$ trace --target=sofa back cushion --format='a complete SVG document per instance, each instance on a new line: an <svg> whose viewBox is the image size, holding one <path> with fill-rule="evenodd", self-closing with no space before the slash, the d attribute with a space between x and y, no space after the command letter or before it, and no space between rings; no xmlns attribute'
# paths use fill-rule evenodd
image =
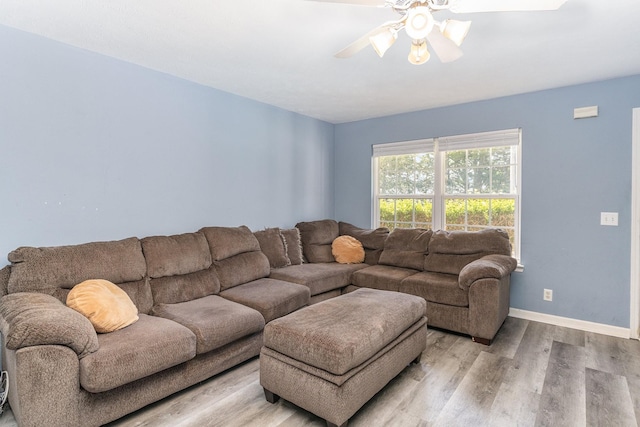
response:
<svg viewBox="0 0 640 427"><path fill-rule="evenodd" d="M220 287L221 291L255 280L269 276L270 272L270 266L268 258L261 251L259 242L249 228L245 226L238 227L206 227L200 230L205 236L209 246L215 271L220 281Z"/></svg>
<svg viewBox="0 0 640 427"><path fill-rule="evenodd" d="M262 252L267 256L271 268L281 268L291 264L287 254L287 245L283 236L279 228L267 228L267 229L254 232L254 235L258 241Z"/></svg>
<svg viewBox="0 0 640 427"><path fill-rule="evenodd" d="M309 222L301 222L296 225L300 232L302 245L304 256L308 262L312 263L327 262L335 262L335 258L332 254L332 243L339 235L339 225L335 220L328 219Z"/></svg>
<svg viewBox="0 0 640 427"><path fill-rule="evenodd" d="M386 240L389 234L389 229L385 227L374 229L364 229L345 222L339 222L339 235L347 235L355 238L362 243L365 253L365 263L372 265L378 264L379 258L382 252Z"/></svg>
<svg viewBox="0 0 640 427"><path fill-rule="evenodd" d="M8 284L10 273L10 266L6 266L1 269L0 270L0 297L7 295L8 291Z"/></svg>
<svg viewBox="0 0 640 427"><path fill-rule="evenodd" d="M54 296L62 302L66 301L67 294L75 285L90 279L103 279L114 283L121 287L129 296L141 313L148 313L153 305L149 284L145 279L146 265L140 242L137 238L133 237L124 240L103 242L95 242L76 245L52 247L21 247L9 253L8 258L12 265L8 285L8 292L39 292Z"/></svg>
<svg viewBox="0 0 640 427"><path fill-rule="evenodd" d="M418 270L422 270L425 262L425 257L428 252L428 247L432 234L432 230L420 229L421 228L409 229L395 228L389 235L385 241L384 248L380 256L379 264Z"/></svg>
<svg viewBox="0 0 640 427"><path fill-rule="evenodd" d="M468 264L487 255L494 254L511 255L511 247L508 234L504 230L494 229L487 229L476 232L460 231L449 231L439 230L433 233L429 246L429 252L425 260L424 271L451 274L458 274Z"/></svg>
<svg viewBox="0 0 640 427"><path fill-rule="evenodd" d="M299 229L295 227L291 229L281 229L280 231L286 243L287 257L290 261L290 265L299 265L303 263L303 253L300 233Z"/></svg>
<svg viewBox="0 0 640 427"><path fill-rule="evenodd" d="M141 242L147 264L147 268L154 305L179 303L218 293L220 289L220 284L212 265L211 253L206 239L202 233L187 233L178 235L164 236L155 236L143 238Z"/></svg>

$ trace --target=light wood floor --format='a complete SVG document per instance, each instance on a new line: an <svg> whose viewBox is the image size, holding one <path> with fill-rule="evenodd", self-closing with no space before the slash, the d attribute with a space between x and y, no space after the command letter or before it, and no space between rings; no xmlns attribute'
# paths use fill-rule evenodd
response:
<svg viewBox="0 0 640 427"><path fill-rule="evenodd" d="M491 347L473 343L469 338L435 330L429 330L427 347L420 364L410 366L391 382L350 420L349 426L612 426L638 426L640 419L640 342L616 338L513 318L508 318ZM115 422L109 427L150 426L319 426L325 426L324 422L313 415L282 400L274 405L267 403L259 383L259 359L253 359L229 371ZM0 427L16 426L9 411L0 418Z"/></svg>

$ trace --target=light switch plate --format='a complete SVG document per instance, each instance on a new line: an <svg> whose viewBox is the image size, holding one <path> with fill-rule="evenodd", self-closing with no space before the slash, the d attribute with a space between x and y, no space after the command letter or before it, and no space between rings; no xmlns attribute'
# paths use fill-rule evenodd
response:
<svg viewBox="0 0 640 427"><path fill-rule="evenodd" d="M610 226L618 226L618 213L616 212L601 212L601 225Z"/></svg>

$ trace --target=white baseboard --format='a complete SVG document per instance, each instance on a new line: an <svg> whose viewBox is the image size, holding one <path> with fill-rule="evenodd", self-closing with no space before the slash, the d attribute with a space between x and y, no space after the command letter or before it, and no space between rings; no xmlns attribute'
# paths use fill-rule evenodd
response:
<svg viewBox="0 0 640 427"><path fill-rule="evenodd" d="M509 309L509 316L522 319L540 322L579 330L607 335L616 337L629 339L631 336L631 332L630 328L626 328L603 324L569 318L553 315L513 308Z"/></svg>

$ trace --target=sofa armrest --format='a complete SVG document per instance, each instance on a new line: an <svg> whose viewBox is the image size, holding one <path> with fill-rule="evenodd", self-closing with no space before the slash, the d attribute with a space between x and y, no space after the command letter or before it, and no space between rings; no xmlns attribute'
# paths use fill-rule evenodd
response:
<svg viewBox="0 0 640 427"><path fill-rule="evenodd" d="M517 261L512 257L504 255L493 254L485 256L466 265L461 271L459 277L459 287L467 292L471 285L477 280L490 278L497 279L501 279L509 275L517 267Z"/></svg>
<svg viewBox="0 0 640 427"><path fill-rule="evenodd" d="M70 308L54 297L46 294L27 292L8 294L0 299L0 323L7 348L11 350L40 345L61 345L71 348L80 358L98 350L99 346L96 332L89 320L81 314Z"/></svg>

